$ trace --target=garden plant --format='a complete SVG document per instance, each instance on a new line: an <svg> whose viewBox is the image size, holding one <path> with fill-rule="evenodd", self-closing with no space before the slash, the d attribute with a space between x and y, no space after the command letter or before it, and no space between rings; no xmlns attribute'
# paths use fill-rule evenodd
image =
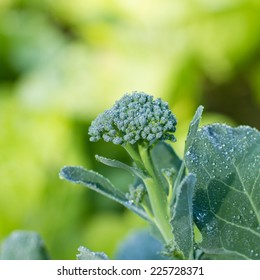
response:
<svg viewBox="0 0 260 280"><path fill-rule="evenodd" d="M232 127L219 123L207 125L199 128L203 107L198 108L190 124L184 147L182 160L175 151L174 146L177 120L165 101L142 92L135 92L125 95L110 109L103 112L92 122L89 129L90 141L106 141L123 147L130 157L132 165L113 159L106 158L96 154L96 160L110 167L124 170L133 175L133 182L125 193L115 187L109 179L94 171L78 166L64 166L60 172L60 178L82 185L100 193L121 204L147 221L150 226L150 232L140 231L130 240L126 240L121 249L121 259L141 258L154 259L260 259L260 132L254 128L247 126ZM12 258L12 253L23 259L24 247L31 258L49 258L39 237L32 233L18 232L5 241L2 251L2 258ZM105 253L95 253L81 245L77 259L109 259Z"/></svg>
<svg viewBox="0 0 260 280"><path fill-rule="evenodd" d="M133 162L132 166L114 159L109 159L96 154L96 159L102 163L111 167L124 169L132 174L134 179L127 193L123 193L119 190L106 178L94 171L75 166L65 166L60 173L60 177L69 181L80 184L98 192L120 203L147 221L151 226L151 232L163 245L160 253L169 259L260 259L260 178L259 174L260 164L260 132L248 126L241 126L233 128L224 124L213 124L198 128L203 109L202 105L198 108L190 125L185 144L183 159L179 158L174 150L175 133L177 122L176 117L171 111L166 102L141 92L134 92L125 95L110 109L99 115L92 123L89 129L90 140L95 142L101 140L122 146L130 156ZM104 254L99 255L92 253L86 248L81 247L79 258L106 258Z"/></svg>

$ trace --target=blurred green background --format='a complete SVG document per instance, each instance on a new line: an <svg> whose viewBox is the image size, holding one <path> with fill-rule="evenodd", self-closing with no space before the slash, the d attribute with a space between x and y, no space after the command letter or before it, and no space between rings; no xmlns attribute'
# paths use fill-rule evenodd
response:
<svg viewBox="0 0 260 280"><path fill-rule="evenodd" d="M60 0L0 0L0 198L0 241L15 229L34 230L40 233L46 243L53 259L74 259L80 244L96 251L104 251L112 258L117 245L131 230L147 226L142 220L119 205L78 185L72 185L58 178L59 169L65 165L82 165L106 175L120 188L125 191L131 179L128 174L105 167L93 160L95 153L125 161L129 160L122 148L105 143L90 143L87 134L88 127L97 114L108 108L126 92L137 90L162 98L167 101L178 119L177 136L178 142L173 145L181 157L188 125L198 105L202 104L205 108L202 123L223 122L234 125L246 124L260 129L260 0L157 0L153 1L119 0L76 0L72 1Z"/></svg>

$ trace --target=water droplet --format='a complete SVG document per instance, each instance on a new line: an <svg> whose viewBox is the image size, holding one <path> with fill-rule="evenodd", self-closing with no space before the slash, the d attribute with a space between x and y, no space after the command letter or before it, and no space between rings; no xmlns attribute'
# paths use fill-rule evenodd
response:
<svg viewBox="0 0 260 280"><path fill-rule="evenodd" d="M203 212L200 212L196 213L196 219L199 221L203 222L206 216L206 215L205 211L203 214Z"/></svg>
<svg viewBox="0 0 260 280"><path fill-rule="evenodd" d="M213 235L214 233L215 235L215 231L217 226L215 221L213 219L211 222L206 224L206 228L207 234Z"/></svg>
<svg viewBox="0 0 260 280"><path fill-rule="evenodd" d="M250 214L253 214L255 212L252 210L250 210Z"/></svg>

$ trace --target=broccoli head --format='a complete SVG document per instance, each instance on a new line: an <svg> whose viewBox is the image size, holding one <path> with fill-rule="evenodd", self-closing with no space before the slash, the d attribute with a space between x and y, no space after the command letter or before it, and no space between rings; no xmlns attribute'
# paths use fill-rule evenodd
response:
<svg viewBox="0 0 260 280"><path fill-rule="evenodd" d="M148 144L149 147L156 142L162 140L176 141L176 140L173 134L175 131L177 122L175 117L169 108L167 103L163 101L159 98L155 100L153 97L142 92L134 92L131 94L127 94L117 101L111 109L107 110L99 115L97 117L91 124L89 129L90 141L96 142L102 138L107 142L111 142L122 145L129 144Z"/></svg>

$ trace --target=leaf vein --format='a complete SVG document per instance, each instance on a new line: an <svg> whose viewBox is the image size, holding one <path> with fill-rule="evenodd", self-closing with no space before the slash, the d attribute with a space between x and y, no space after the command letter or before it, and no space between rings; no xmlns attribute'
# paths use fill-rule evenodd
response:
<svg viewBox="0 0 260 280"><path fill-rule="evenodd" d="M240 173L237 167L234 165L235 168L239 179L243 187L245 193L248 198L249 201L256 215L258 222L259 225L260 223L260 213L258 213L257 209L251 197L248 193L245 186L243 181L240 175Z"/></svg>
<svg viewBox="0 0 260 280"><path fill-rule="evenodd" d="M223 242L222 236L220 236L220 240L223 250L225 253L234 254L234 253L238 255L239 256L243 257L248 260L250 260L250 258L243 254L234 250L227 249L224 245Z"/></svg>
<svg viewBox="0 0 260 280"><path fill-rule="evenodd" d="M256 232L250 228L239 225L231 222L221 217L215 213L211 210L211 211L215 217L223 222L227 223L228 224L239 228L250 232L255 235L259 237L260 237L260 234Z"/></svg>

